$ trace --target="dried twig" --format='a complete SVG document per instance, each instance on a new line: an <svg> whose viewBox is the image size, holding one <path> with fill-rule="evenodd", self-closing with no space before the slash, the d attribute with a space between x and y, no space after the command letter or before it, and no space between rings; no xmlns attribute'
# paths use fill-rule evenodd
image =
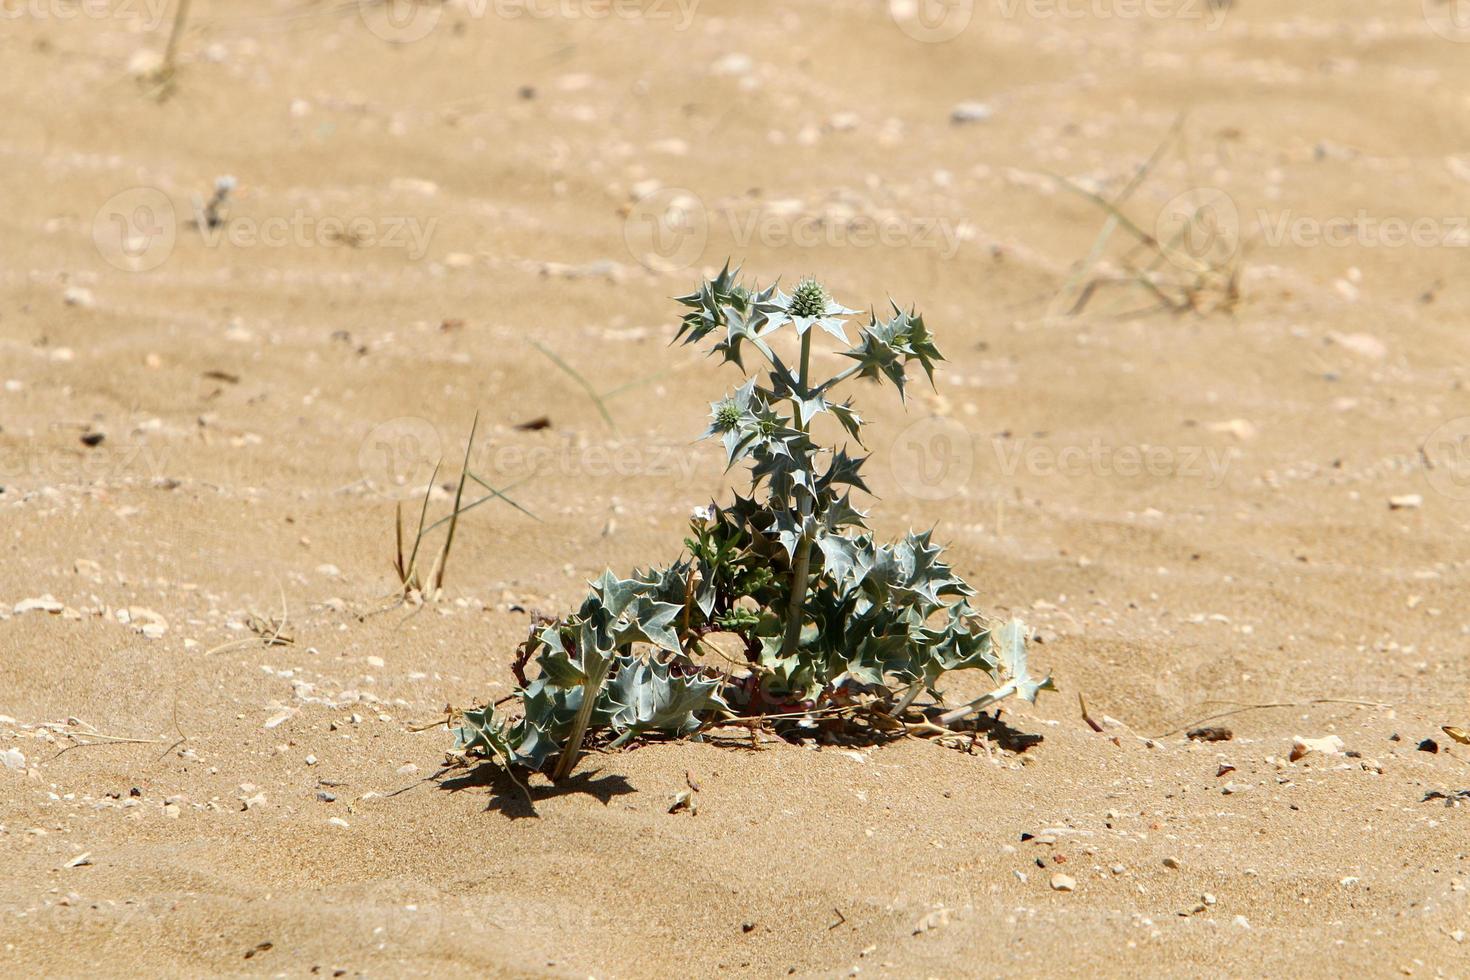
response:
<svg viewBox="0 0 1470 980"><path fill-rule="evenodd" d="M1050 173L1051 178L1099 207L1108 216L1090 250L1052 300L1051 310L1060 310L1064 299L1075 292L1076 298L1065 311L1070 316L1079 315L1102 287L1123 286L1145 290L1157 305L1132 314L1136 315L1161 309L1177 314L1233 310L1240 300L1240 260L1232 247L1231 254L1218 261L1205 261L1180 246L1186 237L1201 228L1196 214L1166 243L1130 219L1121 208L1150 175L1172 143L1178 142L1187 164L1189 160L1183 137L1183 115L1116 197L1108 199L1060 174ZM1086 279L1101 259L1107 244L1117 230L1122 230L1135 241L1117 260L1126 275L1105 275ZM1179 268L1177 273L1168 274L1170 262ZM1140 266L1134 261L1146 257Z"/></svg>
<svg viewBox="0 0 1470 980"><path fill-rule="evenodd" d="M65 737L72 739L75 743L59 751L50 759L53 761L73 749L101 745L136 744L162 744L163 739L148 739L110 735L93 730L80 732L63 730L57 733ZM81 739L89 739L92 741L81 741Z"/></svg>
<svg viewBox="0 0 1470 980"><path fill-rule="evenodd" d="M1384 708L1393 707L1389 703L1365 700L1326 698L1315 698L1295 702L1245 703L1211 698L1207 703L1238 704L1236 708L1204 717L1153 737L1157 739L1166 738L1199 726L1203 723L1249 711L1276 708L1293 708L1324 704L1337 704Z"/></svg>
<svg viewBox="0 0 1470 980"><path fill-rule="evenodd" d="M181 745L185 743L189 740L189 736L184 732L180 724L178 716L178 698L176 690L173 704L172 717L174 728L179 737L176 741L163 750L158 757L160 760L168 755Z"/></svg>
<svg viewBox="0 0 1470 980"><path fill-rule="evenodd" d="M1079 690L1078 697L1079 707L1082 719L1091 727L1093 731L1100 733L1104 731L1103 727L1090 716L1082 693Z"/></svg>
<svg viewBox="0 0 1470 980"><path fill-rule="evenodd" d="M205 651L203 655L206 657L229 650L252 646L260 642L265 648L294 645L295 638L284 633L289 621L289 615L286 597L282 587L281 592L282 609L280 617L276 618L254 614L248 616L245 625L254 635L236 640L227 641Z"/></svg>

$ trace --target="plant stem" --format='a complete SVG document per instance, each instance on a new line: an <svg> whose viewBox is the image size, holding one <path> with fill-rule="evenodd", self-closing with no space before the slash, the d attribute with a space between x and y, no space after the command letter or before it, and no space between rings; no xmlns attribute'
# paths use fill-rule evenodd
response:
<svg viewBox="0 0 1470 980"><path fill-rule="evenodd" d="M800 385L805 388L808 384L812 334L813 330L809 329L802 337L801 356L799 378Z"/></svg>
<svg viewBox="0 0 1470 980"><path fill-rule="evenodd" d="M818 391L824 392L834 387L861 371L862 365L858 364L845 369L835 376L819 386Z"/></svg>
<svg viewBox="0 0 1470 980"><path fill-rule="evenodd" d="M892 717L899 718L908 708L922 689L922 684L921 680L915 680L889 712Z"/></svg>
<svg viewBox="0 0 1470 980"><path fill-rule="evenodd" d="M574 768L580 755L584 738L599 694L612 662L609 656L595 673L589 673L583 683L583 699L559 758L556 768L551 777L552 781L559 781L569 775Z"/></svg>
<svg viewBox="0 0 1470 980"><path fill-rule="evenodd" d="M781 654L783 658L793 655L799 643L803 619L803 612L806 595L810 562L811 540L810 536L803 536L798 544L793 571L791 597Z"/></svg>
<svg viewBox="0 0 1470 980"><path fill-rule="evenodd" d="M801 510L803 533L795 552L791 583L790 602L781 652L783 658L793 656L799 644L809 575L812 540L804 526L808 515L808 505L802 503ZM804 394L808 386L812 332L810 328L802 337L800 369L798 383ZM800 403L793 399L794 422L797 428L804 433L808 431L806 425L800 421Z"/></svg>

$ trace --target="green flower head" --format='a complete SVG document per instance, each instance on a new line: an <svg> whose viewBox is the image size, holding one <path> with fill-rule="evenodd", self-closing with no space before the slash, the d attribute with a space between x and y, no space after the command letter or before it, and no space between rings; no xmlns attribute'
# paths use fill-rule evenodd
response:
<svg viewBox="0 0 1470 980"><path fill-rule="evenodd" d="M740 406L732 399L719 405L716 409L714 415L715 427L721 431L733 429L740 423L744 414Z"/></svg>
<svg viewBox="0 0 1470 980"><path fill-rule="evenodd" d="M829 297L823 285L812 277L801 279L793 291L788 309L789 314L794 317L822 317L827 311Z"/></svg>

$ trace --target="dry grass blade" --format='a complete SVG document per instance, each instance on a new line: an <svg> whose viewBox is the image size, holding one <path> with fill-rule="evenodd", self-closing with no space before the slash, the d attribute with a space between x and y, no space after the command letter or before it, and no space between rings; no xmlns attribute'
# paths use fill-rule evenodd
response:
<svg viewBox="0 0 1470 980"><path fill-rule="evenodd" d="M669 371L661 370L642 378L627 382L600 394L596 391L581 373L577 371L556 353L535 340L529 340L533 346L569 376L588 396L594 403L603 418L611 429L616 432L617 428L607 404L608 400L618 395L651 383L666 375Z"/></svg>
<svg viewBox="0 0 1470 980"><path fill-rule="evenodd" d="M498 489L491 486L481 478L471 472L470 479L491 491L459 509L458 514L467 513L485 503L498 499L540 522L539 517L506 495L506 491L512 490L529 481L529 476ZM449 522L455 515L450 513L423 529L422 533L426 536Z"/></svg>
<svg viewBox="0 0 1470 980"><path fill-rule="evenodd" d="M1075 290L1101 258L1108 242L1119 225L1119 219L1110 213L1087 255L1054 298L1053 311L1061 300ZM1181 114L1164 138L1111 203L1114 209L1121 207L1144 182L1163 157L1169 147L1181 133L1185 117ZM1077 315L1090 299L1097 285L1097 280L1088 282L1082 289L1079 297L1068 310L1068 315Z"/></svg>
<svg viewBox="0 0 1470 980"><path fill-rule="evenodd" d="M538 522L542 522L541 518L513 499L507 496L505 492L521 485L526 482L526 478L498 489L494 487L481 477L470 471L470 479L488 491L488 495L467 506L464 510L468 510L491 499L498 499L517 510L525 514Z"/></svg>
<svg viewBox="0 0 1470 980"><path fill-rule="evenodd" d="M406 581L407 573L404 552L403 522L402 515L402 501L395 503L395 560L394 567L399 579L400 583Z"/></svg>
<svg viewBox="0 0 1470 980"><path fill-rule="evenodd" d="M436 594L443 586L445 570L454 540L461 509L462 498L465 485L469 478L469 461L478 427L478 411L474 417L454 501L453 509L442 551L437 562L437 572L434 578L434 590Z"/></svg>
<svg viewBox="0 0 1470 980"><path fill-rule="evenodd" d="M418 589L416 574L417 556L426 533L424 525L433 488L436 482L438 473L442 465L442 459L434 467L422 501L417 529L412 550L406 563L402 561L401 549L399 554L400 580L405 592Z"/></svg>
<svg viewBox="0 0 1470 980"><path fill-rule="evenodd" d="M553 351L532 338L529 343L550 360L571 378L588 396L593 402L604 420L612 430L616 431L617 427L604 401L604 397L598 394L584 377Z"/></svg>
<svg viewBox="0 0 1470 980"><path fill-rule="evenodd" d="M1090 250L1052 300L1051 310L1059 310L1074 293L1066 315L1079 316L1104 287L1123 287L1145 291L1156 305L1127 312L1128 317L1164 310L1177 314L1189 313L1232 312L1240 300L1240 260L1233 240L1226 256L1204 260L1185 244L1200 235L1211 238L1217 229L1210 219L1214 213L1206 207L1182 216L1185 222L1169 241L1163 241L1130 219L1121 208L1152 173L1168 149L1177 143L1187 165L1181 116L1160 144L1115 197L1110 200L1060 174L1048 173L1065 187L1099 207L1107 217ZM1117 261L1124 274L1090 275L1101 260L1108 244L1120 228L1134 240Z"/></svg>
<svg viewBox="0 0 1470 980"><path fill-rule="evenodd" d="M177 0L170 30L161 60L156 69L142 77L141 81L153 87L151 94L158 102L165 102L176 90L177 56L180 40L187 26L192 0Z"/></svg>
<svg viewBox="0 0 1470 980"><path fill-rule="evenodd" d="M247 616L245 626L263 640L266 647L289 645L295 644L294 637L286 635L284 631L289 621L289 613L284 589L280 589L282 610L279 617L265 617L253 614Z"/></svg>
<svg viewBox="0 0 1470 980"><path fill-rule="evenodd" d="M400 600L414 593L431 600L444 586L446 565L456 538L459 517L491 500L499 500L537 521L542 519L508 495L508 491L526 482L528 477L498 489L471 470L470 465L478 432L479 413L475 413L451 510L448 514L430 523L428 516L429 505L443 460L436 464L422 498L417 526L413 536L412 544L405 557L406 539L401 502L395 505L394 537L395 545L393 568L400 584ZM425 540L439 528L448 526L443 546L438 549L426 576L420 573L418 562ZM488 490L487 494L468 503L464 502L465 487L472 482Z"/></svg>

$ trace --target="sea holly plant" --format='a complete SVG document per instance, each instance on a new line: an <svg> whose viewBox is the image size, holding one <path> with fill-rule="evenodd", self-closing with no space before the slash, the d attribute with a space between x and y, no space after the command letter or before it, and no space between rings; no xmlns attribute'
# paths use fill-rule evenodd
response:
<svg viewBox="0 0 1470 980"><path fill-rule="evenodd" d="M800 280L791 292L747 285L729 267L678 302L685 308L675 339L709 346L714 356L742 370L757 356L761 367L712 406L704 436L722 444L728 466L749 469L749 489L728 502L695 509L683 555L668 566L635 572L626 580L606 571L574 614L534 625L512 668L519 684L509 713L492 706L463 712L457 750L515 770L548 771L554 780L569 775L586 746L618 747L639 739L690 737L723 725L769 725L779 732L881 738L893 733L950 736L972 715L1013 694L1032 702L1052 682L1029 676L1022 623L995 624L970 605L975 592L955 572L927 531L884 544L875 539L853 497L864 493L861 417L843 387L859 378L893 386L902 398L915 365L931 381L941 355L921 315L896 306L860 321L813 279ZM946 672L982 670L997 684L989 694L957 706L943 706L938 684ZM828 378L814 376L811 349L818 336L852 363ZM825 416L849 443L833 448L816 441ZM796 354L783 360L774 341L783 330L795 335ZM935 700L927 709L915 703L923 693Z"/></svg>

